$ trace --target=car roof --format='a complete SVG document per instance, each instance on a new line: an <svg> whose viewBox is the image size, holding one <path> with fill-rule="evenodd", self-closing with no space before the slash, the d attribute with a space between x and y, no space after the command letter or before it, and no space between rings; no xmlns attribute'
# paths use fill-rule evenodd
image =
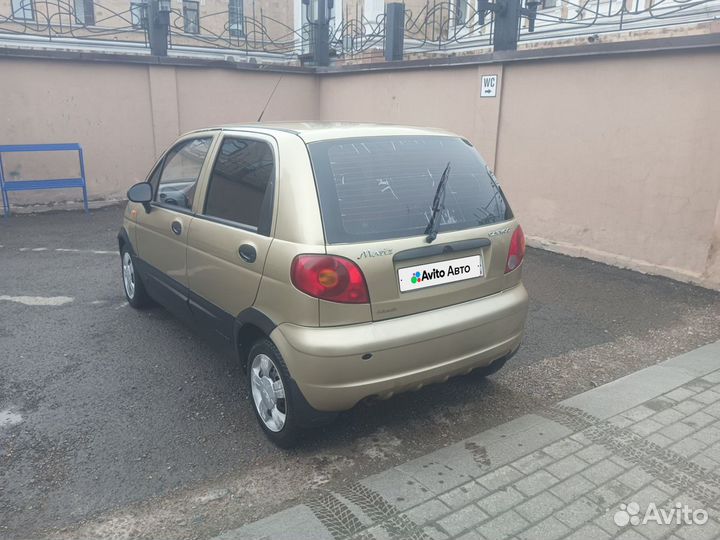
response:
<svg viewBox="0 0 720 540"><path fill-rule="evenodd" d="M428 135L452 136L457 137L458 135L441 129L387 124L339 122L264 122L260 123L236 124L218 126L214 129L221 129L225 131L251 131L269 133L281 131L296 134L306 142L336 139L355 138L353 137Z"/></svg>

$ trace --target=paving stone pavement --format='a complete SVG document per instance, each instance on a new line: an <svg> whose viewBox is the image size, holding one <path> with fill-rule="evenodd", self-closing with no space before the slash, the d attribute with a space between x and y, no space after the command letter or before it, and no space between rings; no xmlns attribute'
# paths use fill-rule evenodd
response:
<svg viewBox="0 0 720 540"><path fill-rule="evenodd" d="M659 538L683 539L720 538L720 342L716 342L502 425L460 442L313 499L219 536L216 540L263 539L440 539L457 538L462 540L512 538L551 540L565 538L585 540L611 538L649 540ZM678 521L677 503L706 513L695 513L701 524ZM670 524L658 523L664 513L674 510ZM652 502L656 507L655 518L643 521Z"/></svg>

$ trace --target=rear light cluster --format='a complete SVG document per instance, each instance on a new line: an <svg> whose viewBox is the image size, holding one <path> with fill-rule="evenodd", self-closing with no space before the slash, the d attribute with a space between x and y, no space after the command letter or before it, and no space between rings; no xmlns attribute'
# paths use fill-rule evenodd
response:
<svg viewBox="0 0 720 540"><path fill-rule="evenodd" d="M505 274L512 271L519 267L523 260L526 248L525 237L521 227L519 225L514 232L511 239L509 252L506 263Z"/></svg>
<svg viewBox="0 0 720 540"><path fill-rule="evenodd" d="M356 304L369 303L369 294L364 276L360 268L352 261L342 257L326 255L299 255L294 258L291 267L291 279L294 286L301 291L313 297L334 302Z"/></svg>

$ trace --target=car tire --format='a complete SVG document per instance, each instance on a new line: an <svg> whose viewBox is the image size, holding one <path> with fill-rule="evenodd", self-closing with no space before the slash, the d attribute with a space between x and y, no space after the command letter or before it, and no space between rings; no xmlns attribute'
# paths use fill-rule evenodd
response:
<svg viewBox="0 0 720 540"><path fill-rule="evenodd" d="M289 448L295 445L303 431L302 404L296 393L296 388L293 384L287 367L278 349L270 339L264 338L256 342L248 354L247 369L248 392L253 410L260 425L268 438L276 445L282 448Z"/></svg>
<svg viewBox="0 0 720 540"><path fill-rule="evenodd" d="M134 308L141 309L151 305L152 302L138 273L134 258L126 246L123 246L121 250L121 273L123 285L123 289L128 303Z"/></svg>

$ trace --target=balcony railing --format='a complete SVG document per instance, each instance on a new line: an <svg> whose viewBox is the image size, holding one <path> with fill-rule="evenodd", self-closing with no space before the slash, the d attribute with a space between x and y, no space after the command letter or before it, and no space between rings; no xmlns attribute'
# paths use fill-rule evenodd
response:
<svg viewBox="0 0 720 540"><path fill-rule="evenodd" d="M289 24L279 18L282 14L269 13L261 1L228 0L227 9L208 12L198 1L172 2L167 30L169 54L203 56L225 54L252 56L261 59L286 61L306 58L311 55L318 29L327 27L330 56L342 59L381 53L387 38L385 14L369 16L359 7L332 14L324 27L308 19ZM148 0L131 0L124 11L90 0L11 0L11 12L0 13L0 45L124 50L149 54L151 26ZM572 37L695 25L720 19L720 0L545 0L537 12L533 32L523 18L518 25L519 43L549 41ZM492 11L477 8L487 4L480 0L429 0L422 8L404 11L404 53L462 52L482 50L493 46L495 16Z"/></svg>

